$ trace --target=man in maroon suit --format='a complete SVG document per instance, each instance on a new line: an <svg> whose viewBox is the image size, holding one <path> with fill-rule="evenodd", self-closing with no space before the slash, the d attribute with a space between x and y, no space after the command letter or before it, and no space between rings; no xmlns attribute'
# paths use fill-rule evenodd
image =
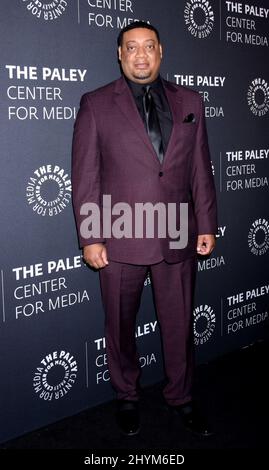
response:
<svg viewBox="0 0 269 470"><path fill-rule="evenodd" d="M139 365L135 337L136 316L146 275L150 271L163 344L165 369L168 382L163 392L168 408L179 414L187 428L201 435L209 435L208 428L194 406L192 399L193 364L192 316L195 275L197 267L197 254L209 255L214 247L217 228L216 213L216 198L209 153L203 103L198 93L160 78L159 72L162 56L162 50L158 30L145 22L135 22L123 29L118 36L118 52L123 74L118 80L83 96L74 129L72 169L73 201L77 227L84 258L91 267L100 270L100 282L105 315L105 332L107 353L111 382L117 393L118 405L117 418L121 430L128 435L136 434L139 430L138 389ZM145 228L136 216L137 207L154 208ZM175 242L175 231L167 230L167 214L174 216L181 242ZM102 213L103 217L100 224L96 219ZM156 221L156 215L161 216L161 221Z"/></svg>

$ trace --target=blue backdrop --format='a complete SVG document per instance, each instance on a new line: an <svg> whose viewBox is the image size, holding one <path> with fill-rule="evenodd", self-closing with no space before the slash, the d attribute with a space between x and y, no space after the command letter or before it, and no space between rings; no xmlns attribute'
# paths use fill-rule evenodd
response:
<svg viewBox="0 0 269 470"><path fill-rule="evenodd" d="M209 260L200 260L194 312L194 335L198 362L207 361L234 349L240 348L265 337L268 333L268 266L269 246L268 171L269 75L268 70L269 10L267 0L239 2L219 0L85 0L1 0L1 64L0 68L1 116L1 268L0 367L1 375L0 440L6 440L113 398L107 367L98 276L83 264L78 246L71 201L70 164L73 126L81 95L117 78L119 74L116 51L116 39L120 28L137 19L147 20L159 28L164 48L162 75L172 81L198 90L204 98L212 161L218 196L219 214L219 230L217 248ZM137 320L137 340L143 372L142 384L149 384L164 378L158 326L153 308L150 279L145 282L142 305Z"/></svg>

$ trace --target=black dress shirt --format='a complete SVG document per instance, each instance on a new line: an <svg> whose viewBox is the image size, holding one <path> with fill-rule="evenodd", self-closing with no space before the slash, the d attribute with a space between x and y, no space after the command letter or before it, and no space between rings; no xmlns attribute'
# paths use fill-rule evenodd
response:
<svg viewBox="0 0 269 470"><path fill-rule="evenodd" d="M164 153L166 152L168 144L171 134L173 125L173 121L171 112L165 93L162 82L160 76L156 80L151 83L145 84L151 86L151 93L153 97L157 112L161 130ZM144 92L143 88L145 85L131 81L126 76L125 78L130 88L134 97L138 110L146 128L146 125L143 107L143 98Z"/></svg>

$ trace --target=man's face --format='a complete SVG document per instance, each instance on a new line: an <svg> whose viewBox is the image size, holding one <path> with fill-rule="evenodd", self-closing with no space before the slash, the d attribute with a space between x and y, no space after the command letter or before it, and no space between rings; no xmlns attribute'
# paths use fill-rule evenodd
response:
<svg viewBox="0 0 269 470"><path fill-rule="evenodd" d="M144 28L137 28L124 33L122 45L118 50L119 58L121 62L122 70L127 78L137 83L149 83L155 80L158 76L162 57L162 48L158 41L157 37L154 31Z"/></svg>

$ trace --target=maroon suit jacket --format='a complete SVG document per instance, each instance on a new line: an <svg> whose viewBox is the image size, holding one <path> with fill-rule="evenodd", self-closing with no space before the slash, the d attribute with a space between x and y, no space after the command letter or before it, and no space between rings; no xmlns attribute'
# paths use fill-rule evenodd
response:
<svg viewBox="0 0 269 470"><path fill-rule="evenodd" d="M158 160L135 103L134 99L125 79L121 78L101 88L83 95L74 128L72 159L72 173L73 203L80 245L82 247L93 243L106 242L108 259L134 264L153 264L164 259L169 262L180 262L196 254L197 234L215 234L217 229L215 189L209 153L203 103L199 93L163 80L164 88L173 118L173 128L169 143L162 164ZM93 202L102 207L103 194L111 195L111 203L126 202L134 209L135 203L173 203L188 202L188 243L185 249L171 249L169 245L170 238L114 238L103 238L102 233L99 238L83 238L80 233L80 225L86 216L80 214L80 207L87 202ZM112 216L112 223L120 216Z"/></svg>

